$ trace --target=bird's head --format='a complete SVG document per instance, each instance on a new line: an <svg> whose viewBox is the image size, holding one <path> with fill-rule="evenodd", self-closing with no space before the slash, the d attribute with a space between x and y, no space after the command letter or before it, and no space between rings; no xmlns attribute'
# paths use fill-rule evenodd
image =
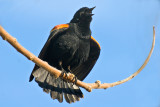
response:
<svg viewBox="0 0 160 107"><path fill-rule="evenodd" d="M73 23L84 23L89 22L90 23L92 19L92 16L95 14L92 14L92 10L96 7L91 8L85 7L83 7L79 9L75 14L73 18L70 22Z"/></svg>

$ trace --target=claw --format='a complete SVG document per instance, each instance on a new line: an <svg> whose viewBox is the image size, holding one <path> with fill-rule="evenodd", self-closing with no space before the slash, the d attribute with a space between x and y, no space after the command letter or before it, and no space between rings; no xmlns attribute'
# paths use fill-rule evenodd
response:
<svg viewBox="0 0 160 107"><path fill-rule="evenodd" d="M68 70L72 75L73 79L71 80L74 81L73 84L74 86L77 82L77 77L73 74L72 73L71 68L70 70L70 66L68 66Z"/></svg>
<svg viewBox="0 0 160 107"><path fill-rule="evenodd" d="M73 80L72 78L73 85L72 86L76 84L77 82L77 77L73 74L72 73Z"/></svg>
<svg viewBox="0 0 160 107"><path fill-rule="evenodd" d="M76 84L78 79L77 79L76 75L73 79L74 79L74 81L73 85L75 85Z"/></svg>
<svg viewBox="0 0 160 107"><path fill-rule="evenodd" d="M62 65L62 61L59 61L59 66L62 72L61 74L61 78L62 76L63 78L65 73L65 78L68 79L68 77L67 72L63 69Z"/></svg>
<svg viewBox="0 0 160 107"><path fill-rule="evenodd" d="M68 79L68 76L66 71L64 70L62 70L61 77L64 77L64 73L65 74L65 78Z"/></svg>

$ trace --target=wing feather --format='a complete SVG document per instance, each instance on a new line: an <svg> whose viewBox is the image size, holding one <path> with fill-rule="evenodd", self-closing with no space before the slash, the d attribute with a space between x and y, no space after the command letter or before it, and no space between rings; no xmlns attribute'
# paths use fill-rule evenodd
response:
<svg viewBox="0 0 160 107"><path fill-rule="evenodd" d="M38 57L43 60L45 60L47 57L47 53L48 55L47 51L49 46L52 39L56 38L58 34L65 32L69 27L69 24L62 24L55 26L51 31L46 43L45 44L42 49ZM31 74L30 77L29 81L32 81L34 77L32 74L33 73L38 69L41 68L39 66L35 64L35 65Z"/></svg>
<svg viewBox="0 0 160 107"><path fill-rule="evenodd" d="M92 37L91 36L90 47L90 51L89 58L84 63L77 67L71 70L80 81L81 79L81 81L85 79L85 77L89 74L96 62L99 57L100 53L100 46L98 42Z"/></svg>

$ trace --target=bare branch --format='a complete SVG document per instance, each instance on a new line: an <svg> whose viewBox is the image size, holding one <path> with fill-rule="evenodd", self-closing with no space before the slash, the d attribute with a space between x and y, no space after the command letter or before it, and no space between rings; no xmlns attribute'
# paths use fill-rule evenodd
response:
<svg viewBox="0 0 160 107"><path fill-rule="evenodd" d="M67 75L68 78L67 79L64 73L63 78L61 74L62 73L61 71L49 65L47 62L43 61L27 50L23 47L17 42L16 38L13 37L2 28L2 26L0 26L0 35L3 39L7 41L19 52L25 56L30 60L37 64L39 66L40 66L45 69L52 74L57 78L61 76L63 79L67 80L71 82L75 82L73 80L74 76L70 73L67 74ZM153 27L153 40L151 49L148 56L145 61L144 63L137 71L127 78L123 80L112 83L103 83L102 85L100 81L96 81L95 83L85 83L79 80L78 79L76 84L77 85L84 88L85 89L90 92L93 90L91 89L104 89L109 88L114 86L119 85L126 82L130 80L140 73L142 70L147 64L150 58L153 51L153 50L155 43L155 27Z"/></svg>

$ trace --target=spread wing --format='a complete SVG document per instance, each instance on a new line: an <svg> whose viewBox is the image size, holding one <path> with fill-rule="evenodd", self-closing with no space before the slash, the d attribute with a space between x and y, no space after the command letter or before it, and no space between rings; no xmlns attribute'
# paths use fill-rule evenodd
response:
<svg viewBox="0 0 160 107"><path fill-rule="evenodd" d="M47 56L47 50L50 44L51 39L55 38L56 36L57 35L64 32L69 28L69 24L62 24L55 26L50 32L50 36L49 36L47 41L43 47L38 57L43 60L45 60L45 59ZM33 70L32 73L38 69L40 67L36 65L35 65ZM32 81L34 77L31 73L30 78L29 82L30 81Z"/></svg>
<svg viewBox="0 0 160 107"><path fill-rule="evenodd" d="M80 81L81 79L81 81L85 79L85 77L89 74L96 62L100 54L100 46L98 42L91 36L90 47L90 51L89 58L86 60L88 61L86 61L82 64L76 68L72 69L74 70L71 69L71 70Z"/></svg>

